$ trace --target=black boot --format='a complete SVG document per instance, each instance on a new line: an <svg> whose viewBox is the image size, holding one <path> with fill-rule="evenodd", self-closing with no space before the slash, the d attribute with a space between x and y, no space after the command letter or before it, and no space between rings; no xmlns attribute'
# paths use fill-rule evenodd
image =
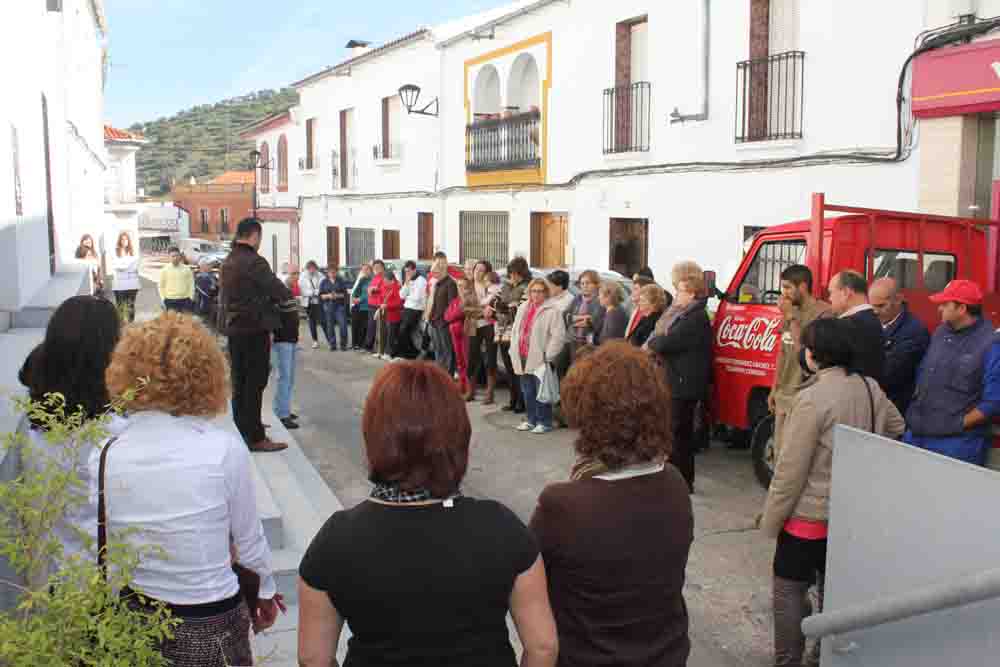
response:
<svg viewBox="0 0 1000 667"><path fill-rule="evenodd" d="M798 667L802 665L805 640L801 630L801 624L806 614L806 595L808 584L774 576L773 583L774 645L774 667Z"/></svg>

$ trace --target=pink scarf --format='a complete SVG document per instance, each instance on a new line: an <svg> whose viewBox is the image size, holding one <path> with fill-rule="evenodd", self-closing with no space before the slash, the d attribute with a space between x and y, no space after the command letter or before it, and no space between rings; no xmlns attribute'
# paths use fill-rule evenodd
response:
<svg viewBox="0 0 1000 667"><path fill-rule="evenodd" d="M522 325L519 342L519 353L522 358L527 358L529 350L530 335L533 322L539 308L539 304L531 303L528 310L525 315Z"/></svg>

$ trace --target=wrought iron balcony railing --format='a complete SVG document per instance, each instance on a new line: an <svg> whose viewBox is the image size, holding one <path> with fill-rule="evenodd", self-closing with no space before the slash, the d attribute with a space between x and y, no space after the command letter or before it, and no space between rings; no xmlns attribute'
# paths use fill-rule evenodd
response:
<svg viewBox="0 0 1000 667"><path fill-rule="evenodd" d="M647 82L636 82L626 85L605 89L603 96L603 153L608 154L631 152L650 151L651 100L651 84Z"/></svg>
<svg viewBox="0 0 1000 667"><path fill-rule="evenodd" d="M387 143L380 142L373 145L372 151L374 160L379 161L395 161L402 159L402 148L401 144L395 143Z"/></svg>
<svg viewBox="0 0 1000 667"><path fill-rule="evenodd" d="M540 134L540 123L541 115L539 111L532 111L502 118L482 120L467 126L466 135L466 170L472 172L539 168L541 161Z"/></svg>
<svg viewBox="0 0 1000 667"><path fill-rule="evenodd" d="M735 138L736 143L803 138L804 51L789 51L762 58L737 62Z"/></svg>

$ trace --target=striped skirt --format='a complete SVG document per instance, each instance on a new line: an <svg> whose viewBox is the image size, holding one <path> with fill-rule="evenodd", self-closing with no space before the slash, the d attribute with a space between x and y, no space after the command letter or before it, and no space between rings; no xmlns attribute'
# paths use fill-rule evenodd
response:
<svg viewBox="0 0 1000 667"><path fill-rule="evenodd" d="M175 614L182 621L174 630L174 638L165 640L160 647L160 651L173 667L249 667L253 665L253 657L250 639L251 620L248 605L241 598L237 606L214 615L197 617L186 617ZM137 602L132 602L136 607L140 608Z"/></svg>

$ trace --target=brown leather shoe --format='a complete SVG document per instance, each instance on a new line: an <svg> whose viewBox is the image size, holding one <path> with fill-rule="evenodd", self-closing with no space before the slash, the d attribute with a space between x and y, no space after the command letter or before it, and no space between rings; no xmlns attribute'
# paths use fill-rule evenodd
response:
<svg viewBox="0 0 1000 667"><path fill-rule="evenodd" d="M248 446L251 452L278 452L287 449L288 445L286 443L276 442L266 439Z"/></svg>

